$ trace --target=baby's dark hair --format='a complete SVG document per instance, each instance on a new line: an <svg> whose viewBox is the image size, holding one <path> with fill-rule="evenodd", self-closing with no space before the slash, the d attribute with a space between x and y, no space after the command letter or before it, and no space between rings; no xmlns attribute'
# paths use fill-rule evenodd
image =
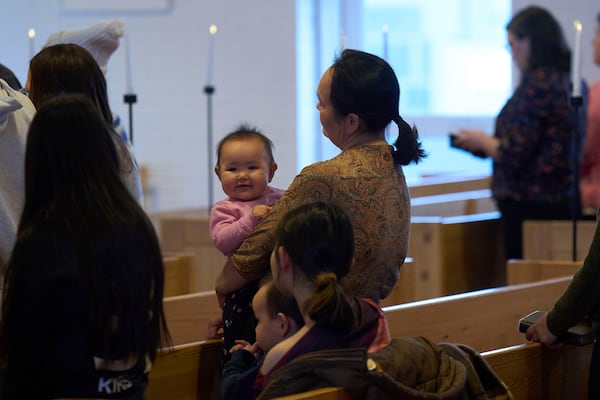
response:
<svg viewBox="0 0 600 400"><path fill-rule="evenodd" d="M302 327L304 324L304 320L295 298L291 296L286 296L282 294L280 290L276 287L272 281L270 281L264 284L267 288L266 295L267 310L271 319L274 319L278 313L281 313L293 320L298 328Z"/></svg>
<svg viewBox="0 0 600 400"><path fill-rule="evenodd" d="M216 154L217 156L216 166L219 166L221 151L223 146L227 141L256 139L260 140L263 144L267 152L271 164L275 162L273 154L273 142L264 134L254 126L247 123L242 123L220 140L218 145Z"/></svg>

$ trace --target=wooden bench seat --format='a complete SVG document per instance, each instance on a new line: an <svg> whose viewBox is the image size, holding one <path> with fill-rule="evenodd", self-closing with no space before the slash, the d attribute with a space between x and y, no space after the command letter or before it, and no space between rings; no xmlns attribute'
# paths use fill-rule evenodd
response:
<svg viewBox="0 0 600 400"><path fill-rule="evenodd" d="M480 189L470 191L441 194L411 198L411 216L436 216L445 217L462 215L466 215L497 211L496 202L491 198L491 189Z"/></svg>
<svg viewBox="0 0 600 400"><path fill-rule="evenodd" d="M488 289L388 307L383 308L393 337L405 337L424 336L435 342L449 342L466 344L481 352L514 345L526 342L524 335L518 332L517 325L520 318L537 309L546 310L551 307L571 281L571 277L563 277L546 281Z"/></svg>
<svg viewBox="0 0 600 400"><path fill-rule="evenodd" d="M583 262L579 261L541 260L507 260L507 284L510 285L534 282L565 276L573 276L576 271L582 266Z"/></svg>
<svg viewBox="0 0 600 400"><path fill-rule="evenodd" d="M195 255L195 263L190 274L189 291L194 292L213 290L216 279L227 259L213 244L210 238L209 231L208 215L201 211L190 211L188 212L161 214L159 218L159 235L161 248L164 253L181 252L189 252Z"/></svg>
<svg viewBox="0 0 600 400"><path fill-rule="evenodd" d="M223 344L222 340L208 340L174 346L170 349L163 349L159 352L149 375L149 384L146 394L147 400L188 400L205 399L216 400L220 399L219 384Z"/></svg>
<svg viewBox="0 0 600 400"><path fill-rule="evenodd" d="M195 262L195 255L190 252L173 252L171 253L163 253L164 279L164 291L163 296L168 297L189 294L191 290L190 287L190 282L193 278L193 273Z"/></svg>
<svg viewBox="0 0 600 400"><path fill-rule="evenodd" d="M500 286L505 284L506 266L504 258L499 216L498 212L490 212L463 216L447 217L411 217L411 223L408 256L413 259L415 279L415 299L426 299L485 288Z"/></svg>
<svg viewBox="0 0 600 400"><path fill-rule="evenodd" d="M491 188L491 176L487 175L460 176L458 175L445 175L443 176L437 176L423 177L417 182L409 184L409 190L411 198L451 193L485 189Z"/></svg>
<svg viewBox="0 0 600 400"><path fill-rule="evenodd" d="M573 225L572 221L566 220L556 220L538 221L528 220L523 222L523 259L530 260L573 260ZM577 224L576 260L583 260L587 254L594 235L597 223L592 220L579 220Z"/></svg>

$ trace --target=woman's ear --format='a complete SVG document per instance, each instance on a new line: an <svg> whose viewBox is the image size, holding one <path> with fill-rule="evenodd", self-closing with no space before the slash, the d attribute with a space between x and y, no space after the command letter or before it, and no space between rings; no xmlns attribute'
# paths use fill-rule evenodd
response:
<svg viewBox="0 0 600 400"><path fill-rule="evenodd" d="M348 113L344 118L344 124L347 132L352 135L358 133L360 129L361 125L361 121L360 118L357 114L353 113Z"/></svg>

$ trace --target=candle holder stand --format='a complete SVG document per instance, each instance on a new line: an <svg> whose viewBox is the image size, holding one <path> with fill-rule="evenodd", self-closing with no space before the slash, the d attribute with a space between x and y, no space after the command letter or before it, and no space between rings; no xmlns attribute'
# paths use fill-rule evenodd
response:
<svg viewBox="0 0 600 400"><path fill-rule="evenodd" d="M214 202L213 187L214 166L213 161L213 118L212 99L216 88L212 84L207 84L204 88L204 92L207 97L207 152L208 166L207 170L208 174L208 210L210 210Z"/></svg>
<svg viewBox="0 0 600 400"><path fill-rule="evenodd" d="M137 94L128 93L123 96L124 103L128 104L129 124L129 140L131 145L133 145L133 106L137 101Z"/></svg>
<svg viewBox="0 0 600 400"><path fill-rule="evenodd" d="M571 98L571 104L573 108L574 122L572 138L572 176L573 174L572 185L573 194L572 199L572 261L577 261L577 224L580 213L580 192L579 188L580 176L579 172L580 156L580 150L581 146L580 139L579 113L583 102L581 95L578 96L574 95Z"/></svg>

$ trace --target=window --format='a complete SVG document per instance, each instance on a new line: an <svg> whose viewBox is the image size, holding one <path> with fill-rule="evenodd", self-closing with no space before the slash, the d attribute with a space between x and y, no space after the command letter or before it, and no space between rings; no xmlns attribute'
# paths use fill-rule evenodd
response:
<svg viewBox="0 0 600 400"><path fill-rule="evenodd" d="M491 161L478 159L464 152L448 148L447 132L460 128L479 128L491 133L495 116L512 92L512 72L510 55L506 48L506 35L505 26L511 16L511 0L503 0L367 0L307 1L297 0L298 139L298 159L301 166L334 156L340 151L322 136L315 106L318 79L344 46L363 50L379 55L391 64L399 79L401 90L400 113L410 123L416 123L429 157L421 164L407 167L405 171L409 180L424 174L441 173L490 173ZM395 127L390 125L389 132L392 141L396 134Z"/></svg>

